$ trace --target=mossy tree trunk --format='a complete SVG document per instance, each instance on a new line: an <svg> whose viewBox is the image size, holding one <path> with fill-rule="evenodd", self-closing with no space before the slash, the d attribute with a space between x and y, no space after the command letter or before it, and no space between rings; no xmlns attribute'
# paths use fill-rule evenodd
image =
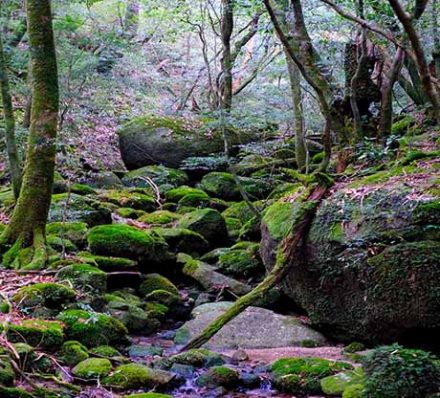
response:
<svg viewBox="0 0 440 398"><path fill-rule="evenodd" d="M305 135L305 124L303 110L301 83L300 73L297 67L285 49L285 52L287 63L290 86L291 90L294 119L295 149L296 160L298 168L301 171L305 170L308 156Z"/></svg>
<svg viewBox="0 0 440 398"><path fill-rule="evenodd" d="M21 178L22 174L21 170L19 153L17 149L15 133L15 120L8 76L7 71L7 65L3 47L2 35L0 30L0 84L2 100L4 121L5 121L5 136L9 165L15 199L17 199L21 188ZM1 9L1 3L0 5L0 11Z"/></svg>
<svg viewBox="0 0 440 398"><path fill-rule="evenodd" d="M274 287L280 284L290 271L298 262L298 258L304 243L304 238L308 231L316 210L318 206L332 184L332 180L326 174L317 174L315 183L308 187L302 197L296 200L301 201L289 232L277 249L275 266L259 285L249 293L239 298L230 309L216 319L204 330L184 347L182 351L200 347L221 330L225 325L236 317L252 304L265 297L268 292Z"/></svg>
<svg viewBox="0 0 440 398"><path fill-rule="evenodd" d="M12 263L21 249L29 247L33 248L33 257L31 262L25 265L27 269L36 269L44 266L47 258L45 236L45 230L51 197L55 163L57 122L59 101L57 67L55 47L53 33L50 0L28 0L26 5L28 28L29 44L32 68L32 111L27 154L22 185L19 198L11 219L10 223L1 238L2 245L10 246L9 250L3 255L3 263L7 265Z"/></svg>
<svg viewBox="0 0 440 398"><path fill-rule="evenodd" d="M233 8L233 0L222 0L222 4L223 10L222 14L221 25L222 55L221 63L222 69L221 105L222 110L228 111L232 108L233 86L233 79L232 75L233 63L231 48L231 39L234 27Z"/></svg>

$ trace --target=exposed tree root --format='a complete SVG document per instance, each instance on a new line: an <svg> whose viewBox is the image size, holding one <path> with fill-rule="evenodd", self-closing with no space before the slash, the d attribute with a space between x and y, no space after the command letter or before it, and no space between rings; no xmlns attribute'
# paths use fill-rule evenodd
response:
<svg viewBox="0 0 440 398"><path fill-rule="evenodd" d="M6 229L0 239L0 252L3 252L2 263L3 266L19 270L39 270L44 268L47 262L48 255L47 250L44 228L36 227L30 232L22 232L16 237L14 237L9 229Z"/></svg>
<svg viewBox="0 0 440 398"><path fill-rule="evenodd" d="M264 298L268 291L279 284L285 277L297 262L298 255L302 246L304 238L313 219L316 210L319 204L333 183L331 179L325 174L317 174L315 182L308 187L304 195L296 200L303 202L298 208L295 219L292 224L290 231L280 244L277 250L275 266L261 283L250 292L237 300L232 307L214 321L200 334L189 342L181 351L185 351L191 349L200 347L204 344L224 327L229 322L259 299Z"/></svg>

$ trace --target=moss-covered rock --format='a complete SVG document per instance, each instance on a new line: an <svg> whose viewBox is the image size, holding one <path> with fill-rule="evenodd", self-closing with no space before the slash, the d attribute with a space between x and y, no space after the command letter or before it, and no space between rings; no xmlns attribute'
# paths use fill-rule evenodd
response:
<svg viewBox="0 0 440 398"><path fill-rule="evenodd" d="M47 235L46 238L46 242L49 247L53 250L57 252L70 253L76 252L78 249L69 239L60 237L55 235Z"/></svg>
<svg viewBox="0 0 440 398"><path fill-rule="evenodd" d="M172 224L180 219L182 215L166 210L160 210L155 212L143 215L139 219L139 221L151 225L165 225Z"/></svg>
<svg viewBox="0 0 440 398"><path fill-rule="evenodd" d="M195 281L205 289L209 291L215 292L226 288L238 296L244 295L250 291L250 286L236 280L220 273L212 266L196 259L194 259L189 256L182 254L178 256L178 261L184 265L182 270L183 274Z"/></svg>
<svg viewBox="0 0 440 398"><path fill-rule="evenodd" d="M342 372L335 375L326 377L321 379L320 383L322 390L325 394L341 396L347 388L353 385L365 384L365 376L363 371L361 367L356 369L351 371Z"/></svg>
<svg viewBox="0 0 440 398"><path fill-rule="evenodd" d="M141 210L137 210L129 207L121 207L117 209L116 208L115 213L118 215L124 218L137 219L145 214L145 211Z"/></svg>
<svg viewBox="0 0 440 398"><path fill-rule="evenodd" d="M118 350L111 346L106 345L102 345L91 349L90 354L100 357L110 358L109 359L122 357L122 355Z"/></svg>
<svg viewBox="0 0 440 398"><path fill-rule="evenodd" d="M71 282L74 287L82 289L83 291L99 293L106 291L107 285L107 276L105 272L96 267L86 264L74 264L61 268L56 275L57 279Z"/></svg>
<svg viewBox="0 0 440 398"><path fill-rule="evenodd" d="M135 305L126 303L121 301L112 301L107 307L109 313L124 324L129 332L146 335L148 335L158 330L161 324L159 320L153 316L154 314Z"/></svg>
<svg viewBox="0 0 440 398"><path fill-rule="evenodd" d="M125 390L143 388L163 388L174 380L174 374L166 371L153 369L143 365L134 363L118 366L113 373L102 380L102 384L117 389L121 389Z"/></svg>
<svg viewBox="0 0 440 398"><path fill-rule="evenodd" d="M94 188L101 189L114 189L123 188L123 184L121 180L114 172L110 171L98 171L100 172L92 173L88 174L86 181L88 185Z"/></svg>
<svg viewBox="0 0 440 398"><path fill-rule="evenodd" d="M239 381L239 375L238 371L228 367L224 366L214 366L199 376L196 382L198 386L210 388L224 387L230 389L236 387Z"/></svg>
<svg viewBox="0 0 440 398"><path fill-rule="evenodd" d="M97 191L88 185L79 183L75 183L71 185L70 190L73 193L80 195L96 195L97 193Z"/></svg>
<svg viewBox="0 0 440 398"><path fill-rule="evenodd" d="M87 224L83 222L55 222L47 224L46 229L46 233L49 235L55 235L61 238L65 238L71 241L75 245L79 248L83 248L86 246L87 242L86 238L88 229Z"/></svg>
<svg viewBox="0 0 440 398"><path fill-rule="evenodd" d="M259 244L252 243L248 245L244 245L234 248L232 248L226 252L220 254L218 261L218 265L220 269L227 274L231 274L235 276L244 277L263 275L265 270L259 254Z"/></svg>
<svg viewBox="0 0 440 398"><path fill-rule="evenodd" d="M68 366L72 367L85 360L89 358L89 355L86 347L78 341L70 340L65 342L61 348L60 353L60 357L63 362Z"/></svg>
<svg viewBox="0 0 440 398"><path fill-rule="evenodd" d="M224 151L224 141L220 131L212 131L212 127L202 122L180 118L161 116L145 116L136 118L123 126L118 133L122 158L128 169L134 169L148 165L161 164L170 167L178 167L185 158L196 156L204 156ZM230 131L229 141L232 146L258 139L259 135L254 129L247 131Z"/></svg>
<svg viewBox="0 0 440 398"><path fill-rule="evenodd" d="M200 234L191 230L183 228L178 228L174 227L172 228L154 228L153 231L164 239L168 244L171 250L175 253L179 253L181 252L193 255L198 255L204 253L209 250L209 244L207 240Z"/></svg>
<svg viewBox="0 0 440 398"><path fill-rule="evenodd" d="M319 358L284 358L276 361L270 366L270 377L276 387L285 392L295 394L322 393L320 384L320 380L324 378L340 372L344 370L349 370L354 367L348 363L332 361Z"/></svg>
<svg viewBox="0 0 440 398"><path fill-rule="evenodd" d="M38 283L28 286L19 289L12 299L20 309L28 311L43 306L52 309L60 309L65 305L73 301L76 295L74 290L64 285L57 283L47 282L49 283Z"/></svg>
<svg viewBox="0 0 440 398"><path fill-rule="evenodd" d="M156 290L164 290L175 295L180 295L179 291L175 285L168 279L159 274L155 273L156 274L151 274L145 275L144 279L139 288L139 292L143 297Z"/></svg>
<svg viewBox="0 0 440 398"><path fill-rule="evenodd" d="M21 388L13 387L5 387L0 385L0 396L3 398L33 398L36 396Z"/></svg>
<svg viewBox="0 0 440 398"><path fill-rule="evenodd" d="M151 196L136 191L122 190L111 190L103 193L98 196L100 200L114 204L120 207L131 208L137 210L150 211L154 211L157 206L155 199Z"/></svg>
<svg viewBox="0 0 440 398"><path fill-rule="evenodd" d="M440 330L440 319L438 315L438 286L440 282L439 240L440 222L438 212L429 210L439 199L432 194L425 194L434 181L427 173L416 174L410 176L398 175L393 177L385 176L384 180L376 179L366 189L364 180L357 180L349 185L334 192L322 202L312 223L301 265L293 268L285 281L284 290L295 302L305 309L313 322L334 337L349 342L354 340L368 343L391 342L401 338L412 338L424 343L433 330ZM286 236L295 217L298 205L290 200L282 199L265 210L262 225L261 255L268 269L274 265L277 245ZM422 205L412 197L425 197ZM418 181L415 185L407 181Z"/></svg>
<svg viewBox="0 0 440 398"><path fill-rule="evenodd" d="M224 358L219 354L213 351L206 349L200 348L202 349L192 349L172 356L167 358L158 360L154 365L164 369L169 369L175 364L185 365L189 365L195 368L210 368L214 366L220 366L226 363L225 362Z"/></svg>
<svg viewBox="0 0 440 398"><path fill-rule="evenodd" d="M89 358L77 364L72 370L73 375L82 379L99 379L106 376L111 372L112 368L112 364L108 359L104 358Z"/></svg>
<svg viewBox="0 0 440 398"><path fill-rule="evenodd" d="M227 200L237 200L241 199L240 189L235 179L232 174L223 172L213 172L204 176L200 184L200 187L209 194L215 197ZM238 177L240 184L246 193L250 196L252 200L265 198L271 192L272 186L265 180L246 177Z"/></svg>
<svg viewBox="0 0 440 398"><path fill-rule="evenodd" d="M180 170L166 167L162 165L154 165L150 166L146 166L129 172L123 177L122 182L128 186L134 187L151 188L151 186L148 180L150 180L159 187L166 185L173 187L177 187L186 184L188 181L188 177L185 172Z"/></svg>
<svg viewBox="0 0 440 398"><path fill-rule="evenodd" d="M100 313L93 313L82 310L69 309L59 314L58 319L66 325L66 334L69 339L76 340L88 347L93 347L106 344L123 341L128 332L125 326L118 320L108 315Z"/></svg>
<svg viewBox="0 0 440 398"><path fill-rule="evenodd" d="M411 398L424 397L437 392L440 385L440 365L439 358L426 351L412 349L408 349L395 344L390 346L384 346L372 351L366 358L363 365L366 377L365 388L365 396L370 397L384 397L395 398L406 397Z"/></svg>
<svg viewBox="0 0 440 398"><path fill-rule="evenodd" d="M48 321L37 319L26 319L18 323L8 324L7 337L12 342L19 343L26 343L34 347L38 347L42 349L54 350L61 346L64 340L63 326L60 322L54 321Z"/></svg>
<svg viewBox="0 0 440 398"><path fill-rule="evenodd" d="M180 228L188 229L198 233L204 237L210 243L215 246L221 245L228 238L225 220L218 211L211 209L201 209L185 214L179 221L177 225Z"/></svg>
<svg viewBox="0 0 440 398"><path fill-rule="evenodd" d="M119 257L124 257L138 261L143 264L154 264L161 263L172 260L173 257L168 250L168 246L164 239L158 235L149 231L145 231L126 225L106 225L96 227L90 230L88 237L88 241L90 249L94 254Z"/></svg>
<svg viewBox="0 0 440 398"><path fill-rule="evenodd" d="M137 261L131 259L120 257L110 257L106 256L94 255L88 252L81 252L77 254L77 255L81 262L90 264L97 267L102 270L108 272L120 270L129 270L134 268L138 265Z"/></svg>
<svg viewBox="0 0 440 398"><path fill-rule="evenodd" d="M90 226L92 226L111 223L111 212L98 201L91 198L75 194L58 194L52 195L52 199L48 218L48 222L83 222Z"/></svg>

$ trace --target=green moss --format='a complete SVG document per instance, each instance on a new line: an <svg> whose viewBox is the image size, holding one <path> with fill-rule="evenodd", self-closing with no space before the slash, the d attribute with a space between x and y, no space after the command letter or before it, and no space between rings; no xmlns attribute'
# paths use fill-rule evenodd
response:
<svg viewBox="0 0 440 398"><path fill-rule="evenodd" d="M164 240L156 234L147 231L143 231L131 226L125 225L105 225L96 227L90 230L88 237L89 247L94 254L128 258L145 262L154 262L159 263L172 259L167 250L168 246Z"/></svg>
<svg viewBox="0 0 440 398"><path fill-rule="evenodd" d="M101 378L107 376L111 372L112 368L112 364L108 359L104 358L89 358L79 363L72 369L72 373L77 377L84 379L92 379Z"/></svg>
<svg viewBox="0 0 440 398"><path fill-rule="evenodd" d="M87 185L78 183L74 183L70 188L71 192L80 195L93 195L97 194L96 190Z"/></svg>
<svg viewBox="0 0 440 398"><path fill-rule="evenodd" d="M157 319L160 320L164 319L166 315L169 311L169 309L166 305L158 303L148 302L144 304L144 305L146 309L152 317Z"/></svg>
<svg viewBox="0 0 440 398"><path fill-rule="evenodd" d="M365 386L362 384L356 384L354 385L348 386L344 391L342 397L343 398L364 398L365 396Z"/></svg>
<svg viewBox="0 0 440 398"><path fill-rule="evenodd" d="M159 364L167 369L169 369L173 364L177 364L188 365L198 368L209 368L213 366L222 366L225 362L221 355L215 352L211 351L207 349L192 349L187 351L174 355L164 360L160 360Z"/></svg>
<svg viewBox="0 0 440 398"><path fill-rule="evenodd" d="M17 324L9 324L7 332L8 339L12 342L24 342L34 347L38 347L43 349L54 350L62 345L64 338L63 327L60 322L35 319L26 319Z"/></svg>
<svg viewBox="0 0 440 398"><path fill-rule="evenodd" d="M290 393L321 393L320 380L331 375L335 374L344 370L349 370L354 367L348 363L332 361L319 358L283 358L273 363L270 368L271 377L276 387L283 391Z"/></svg>
<svg viewBox="0 0 440 398"><path fill-rule="evenodd" d="M160 322L156 319L150 313L135 305L129 304L122 302L110 302L107 307L109 312L116 318L120 320L127 328L131 332L141 333L145 335L148 335L158 330L160 326Z"/></svg>
<svg viewBox="0 0 440 398"><path fill-rule="evenodd" d="M366 358L364 364L364 368L366 376L365 391L367 397L376 397L399 398L403 397L412 398L424 397L429 395L438 391L440 376L440 370L439 359L430 353L421 350L411 349L407 349L396 344L395 345L380 347L369 354Z"/></svg>
<svg viewBox="0 0 440 398"><path fill-rule="evenodd" d="M102 380L102 384L108 386L120 389L152 388L158 385L164 385L170 382L175 376L167 372L152 369L140 364L132 363L118 366L112 374Z"/></svg>
<svg viewBox="0 0 440 398"><path fill-rule="evenodd" d="M354 353L365 350L366 348L364 344L359 342L353 342L344 347L344 353Z"/></svg>
<svg viewBox="0 0 440 398"><path fill-rule="evenodd" d="M134 191L122 190L124 191L115 190L111 190L104 193L98 196L101 200L106 201L121 207L127 207L132 208L136 210L150 211L154 211L157 206L155 199L151 196Z"/></svg>
<svg viewBox="0 0 440 398"><path fill-rule="evenodd" d="M349 386L363 384L365 381L365 376L362 368L358 368L354 370L346 372L342 372L335 375L323 378L320 382L322 390L325 394L332 395L336 395L340 396Z"/></svg>
<svg viewBox="0 0 440 398"><path fill-rule="evenodd" d="M83 344L88 347L93 347L110 343L117 343L124 339L128 332L125 326L118 320L108 315L100 313L92 313L82 310L69 309L59 314L58 319L66 325L66 335L71 339L80 341Z"/></svg>
<svg viewBox="0 0 440 398"><path fill-rule="evenodd" d="M214 366L200 376L196 381L197 385L204 387L213 388L219 387L219 386L227 388L234 388L238 384L239 380L239 373L235 370L225 366Z"/></svg>
<svg viewBox="0 0 440 398"><path fill-rule="evenodd" d="M57 278L60 280L66 280L72 283L73 287L80 288L85 291L94 292L104 292L107 287L107 276L105 272L93 266L86 264L73 264L62 268L57 273Z"/></svg>
<svg viewBox="0 0 440 398"><path fill-rule="evenodd" d="M155 290L145 296L145 300L155 302L165 305L169 308L182 304L182 300L179 295L171 293L171 292L164 290L158 289L160 290Z"/></svg>
<svg viewBox="0 0 440 398"><path fill-rule="evenodd" d="M46 239L46 243L54 250L58 252L65 252L70 253L74 252L78 250L77 248L69 239L60 237L55 235L47 235Z"/></svg>
<svg viewBox="0 0 440 398"><path fill-rule="evenodd" d="M158 211L148 214L146 214L139 218L139 221L147 224L156 225L162 225L171 224L177 221L181 218L181 215L165 210L160 210L162 211Z"/></svg>
<svg viewBox="0 0 440 398"><path fill-rule="evenodd" d="M178 203L179 207L205 207L209 205L210 199L209 195L203 192L204 193L191 193L186 195L182 198L180 199Z"/></svg>
<svg viewBox="0 0 440 398"><path fill-rule="evenodd" d="M224 172L211 172L203 177L199 186L210 195L221 198L227 200L232 200L240 198L240 192L232 174Z"/></svg>
<svg viewBox="0 0 440 398"><path fill-rule="evenodd" d="M112 271L120 269L131 269L137 266L137 262L133 260L127 258L117 257L111 257L95 255L87 252L81 252L77 254L81 260L92 264L104 271Z"/></svg>
<svg viewBox="0 0 440 398"><path fill-rule="evenodd" d="M139 288L139 293L145 296L152 292L156 290L162 290L167 291L175 295L180 295L179 291L173 283L166 278L158 274L147 274L144 280L141 284Z"/></svg>
<svg viewBox="0 0 440 398"><path fill-rule="evenodd" d="M211 209L201 209L185 214L179 221L177 225L180 228L188 229L198 233L201 235L211 243L215 242L218 244L225 240L227 237L226 223L222 216L218 211Z"/></svg>
<svg viewBox="0 0 440 398"><path fill-rule="evenodd" d="M289 232L295 218L295 210L299 205L295 203L284 202L280 201L275 203L268 208L264 213L262 222L266 226L271 237L277 240L280 240L287 236Z"/></svg>
<svg viewBox="0 0 440 398"><path fill-rule="evenodd" d="M405 134L410 127L415 123L413 116L409 115L408 115L393 123L391 130L393 135L400 135Z"/></svg>
<svg viewBox="0 0 440 398"><path fill-rule="evenodd" d="M55 222L47 224L46 229L46 233L49 235L56 235L62 238L64 237L69 240L74 244L79 247L84 247L87 242L86 237L88 229L86 223L82 222Z"/></svg>
<svg viewBox="0 0 440 398"><path fill-rule="evenodd" d="M203 190L186 186L180 186L180 187L172 189L166 192L165 197L167 201L176 203L186 196L191 194L204 196L209 198L209 196Z"/></svg>
<svg viewBox="0 0 440 398"><path fill-rule="evenodd" d="M141 210L137 210L129 207L121 207L117 209L116 208L115 213L124 218L137 219L145 214L145 212Z"/></svg>
<svg viewBox="0 0 440 398"><path fill-rule="evenodd" d="M101 357L111 358L122 357L122 355L118 350L113 347L107 345L103 345L91 349L90 352L93 356L94 355Z"/></svg>
<svg viewBox="0 0 440 398"><path fill-rule="evenodd" d="M50 308L57 309L70 302L75 298L76 294L74 290L64 285L56 283L39 283L28 286L19 289L12 299L22 310L43 306Z"/></svg>
<svg viewBox="0 0 440 398"><path fill-rule="evenodd" d="M150 188L152 188L146 179L151 179L157 186L170 185L173 187L184 185L188 182L188 177L184 171L166 167L161 165L153 165L144 167L131 171L124 176L123 179L124 184L131 186Z"/></svg>
<svg viewBox="0 0 440 398"><path fill-rule="evenodd" d="M172 250L176 253L182 252L192 254L200 254L206 252L209 248L209 244L203 236L196 232L183 228L178 228L174 227L172 228L154 228L153 231L165 239L168 244Z"/></svg>
<svg viewBox="0 0 440 398"><path fill-rule="evenodd" d="M258 252L259 248L258 243L245 249L232 249L224 253L220 254L218 262L219 268L223 271L230 274L242 277L246 277L255 276L259 274L264 274L264 267L262 263Z"/></svg>
<svg viewBox="0 0 440 398"><path fill-rule="evenodd" d="M86 347L77 341L70 340L65 342L62 347L60 353L60 357L63 362L68 366L72 367L85 360L89 358L89 355Z"/></svg>

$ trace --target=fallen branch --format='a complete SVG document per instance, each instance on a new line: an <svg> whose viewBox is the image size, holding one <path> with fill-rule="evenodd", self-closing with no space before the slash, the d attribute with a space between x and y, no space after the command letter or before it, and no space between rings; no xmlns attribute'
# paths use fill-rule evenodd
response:
<svg viewBox="0 0 440 398"><path fill-rule="evenodd" d="M300 203L296 211L296 216L291 226L290 231L280 244L277 250L275 266L262 282L250 292L237 300L231 308L212 322L209 326L182 348L182 351L200 347L216 334L228 323L259 299L264 298L268 291L279 284L286 276L297 262L303 242L314 216L316 209L323 198L333 184L333 182L326 174L317 174L315 177L315 182L308 187L303 195L297 199Z"/></svg>

